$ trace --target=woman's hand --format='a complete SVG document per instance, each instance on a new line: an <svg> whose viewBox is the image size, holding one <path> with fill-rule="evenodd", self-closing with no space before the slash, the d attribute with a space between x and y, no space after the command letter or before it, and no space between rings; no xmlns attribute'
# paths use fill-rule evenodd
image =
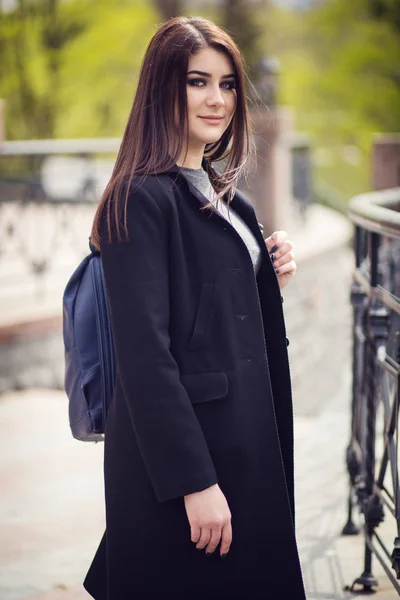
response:
<svg viewBox="0 0 400 600"><path fill-rule="evenodd" d="M297 267L296 263L294 259L295 257L292 243L287 238L287 231L276 231L264 240L265 241L276 271L280 289L286 286L296 273Z"/></svg>
<svg viewBox="0 0 400 600"><path fill-rule="evenodd" d="M206 554L213 553L221 540L220 554L223 559L230 549L232 538L231 515L227 501L218 484L215 484L203 490L184 496L185 507L191 530L191 541L196 543L196 548L200 550L206 548Z"/></svg>

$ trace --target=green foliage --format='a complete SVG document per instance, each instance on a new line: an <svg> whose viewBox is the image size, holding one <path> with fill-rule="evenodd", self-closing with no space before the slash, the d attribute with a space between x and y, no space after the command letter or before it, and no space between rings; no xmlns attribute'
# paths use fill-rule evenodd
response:
<svg viewBox="0 0 400 600"><path fill-rule="evenodd" d="M200 14L226 27L239 43L249 66L261 55L277 55L282 65L279 86L281 104L291 105L295 109L297 130L310 132L315 152L316 176L337 192L337 197L348 197L370 187L370 153L373 133L378 132L394 132L400 130L400 0L326 0L307 12L286 11L261 0L253 0L250 11L245 1L215 3L208 1L184 4L183 14ZM14 10L0 14L0 96L6 100L6 138L11 139L120 136L126 123L135 90L139 69L148 41L164 18L156 9L162 3L137 0L17 0ZM173 10L174 0L164 9Z"/></svg>
<svg viewBox="0 0 400 600"><path fill-rule="evenodd" d="M58 105L58 95L61 83L59 78L64 50L73 39L84 31L87 23L82 4L62 3L57 0L25 1L19 0L14 10L3 13L0 25L0 94L6 101L6 127L7 137L20 137L31 138L52 136L54 129Z"/></svg>
<svg viewBox="0 0 400 600"><path fill-rule="evenodd" d="M57 0L40 0L25 2L20 1L13 11L3 13L0 23L0 95L6 102L6 138L11 139L24 139L54 137L80 137L120 135L127 119L141 62L146 44L154 32L158 17L152 6L143 1L75 0L64 2Z"/></svg>
<svg viewBox="0 0 400 600"><path fill-rule="evenodd" d="M57 137L73 136L81 137L122 135L129 113L140 67L147 43L156 30L157 17L150 5L135 3L127 3L116 10L112 3L104 1L96 4L95 17L85 35L78 38L68 48L62 74L64 83L62 90L63 118L58 124Z"/></svg>
<svg viewBox="0 0 400 600"><path fill-rule="evenodd" d="M373 133L378 132L394 132L400 129L400 63L399 59L400 35L396 22L396 11L399 3L386 0L380 2L384 9L378 15L372 8L373 0L328 0L309 12L297 13L275 9L269 17L269 42L274 53L282 60L282 70L280 86L281 102L295 107L298 128L313 133L316 146L324 148L328 156L324 164L317 167L317 175L324 178L347 196L366 190L370 185L370 153ZM356 146L362 155L359 164L349 162L343 152L344 145Z"/></svg>

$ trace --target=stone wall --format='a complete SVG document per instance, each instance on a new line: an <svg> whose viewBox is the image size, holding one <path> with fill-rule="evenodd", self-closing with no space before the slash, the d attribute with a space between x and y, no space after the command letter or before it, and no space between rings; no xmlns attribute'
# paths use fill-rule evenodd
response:
<svg viewBox="0 0 400 600"><path fill-rule="evenodd" d="M46 388L63 389L64 354L61 323L61 316L57 316L44 321L40 321L36 327L31 324L22 325L0 332L0 393L11 390L18 390L28 388Z"/></svg>

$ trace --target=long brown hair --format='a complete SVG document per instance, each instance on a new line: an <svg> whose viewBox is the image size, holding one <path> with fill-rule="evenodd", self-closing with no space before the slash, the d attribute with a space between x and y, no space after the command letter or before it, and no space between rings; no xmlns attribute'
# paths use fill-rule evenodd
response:
<svg viewBox="0 0 400 600"><path fill-rule="evenodd" d="M100 221L103 209L107 209L108 234L111 238L111 218L116 225L117 235L120 240L120 205L119 198L122 184L128 180L125 198L123 227L127 236L127 210L128 192L133 178L138 179L139 186L147 175L163 173L174 166L184 147L183 132L186 128L186 150L188 146L188 127L174 127L175 103L177 104L177 112L183 124L187 123L187 71L190 56L207 47L224 52L231 60L236 77L236 107L231 122L219 140L206 145L204 154L205 166L216 194L213 202L225 197L228 204L233 197L240 177L248 173L247 165L249 158L255 152L247 103L246 83L249 79L245 61L238 47L226 31L205 18L178 16L170 19L161 25L150 41L142 62L136 93L111 177L100 200L94 219L90 241L98 250L100 246ZM210 166L213 161L222 161L225 167L219 174ZM171 137L175 146L175 151L171 153ZM205 206L211 208L212 202Z"/></svg>

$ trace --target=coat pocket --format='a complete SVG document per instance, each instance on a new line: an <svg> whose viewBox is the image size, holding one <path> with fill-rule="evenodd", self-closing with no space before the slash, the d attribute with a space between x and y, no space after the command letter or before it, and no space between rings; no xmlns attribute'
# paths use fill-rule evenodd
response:
<svg viewBox="0 0 400 600"><path fill-rule="evenodd" d="M197 308L194 326L189 340L186 346L186 350L196 350L204 346L206 334L211 316L212 309L215 289L214 283L203 283L201 288L199 300Z"/></svg>
<svg viewBox="0 0 400 600"><path fill-rule="evenodd" d="M226 396L228 392L228 381L226 373L222 371L218 371L214 372L208 372L186 373L180 375L180 379L188 394L192 403L200 403L205 402Z"/></svg>

